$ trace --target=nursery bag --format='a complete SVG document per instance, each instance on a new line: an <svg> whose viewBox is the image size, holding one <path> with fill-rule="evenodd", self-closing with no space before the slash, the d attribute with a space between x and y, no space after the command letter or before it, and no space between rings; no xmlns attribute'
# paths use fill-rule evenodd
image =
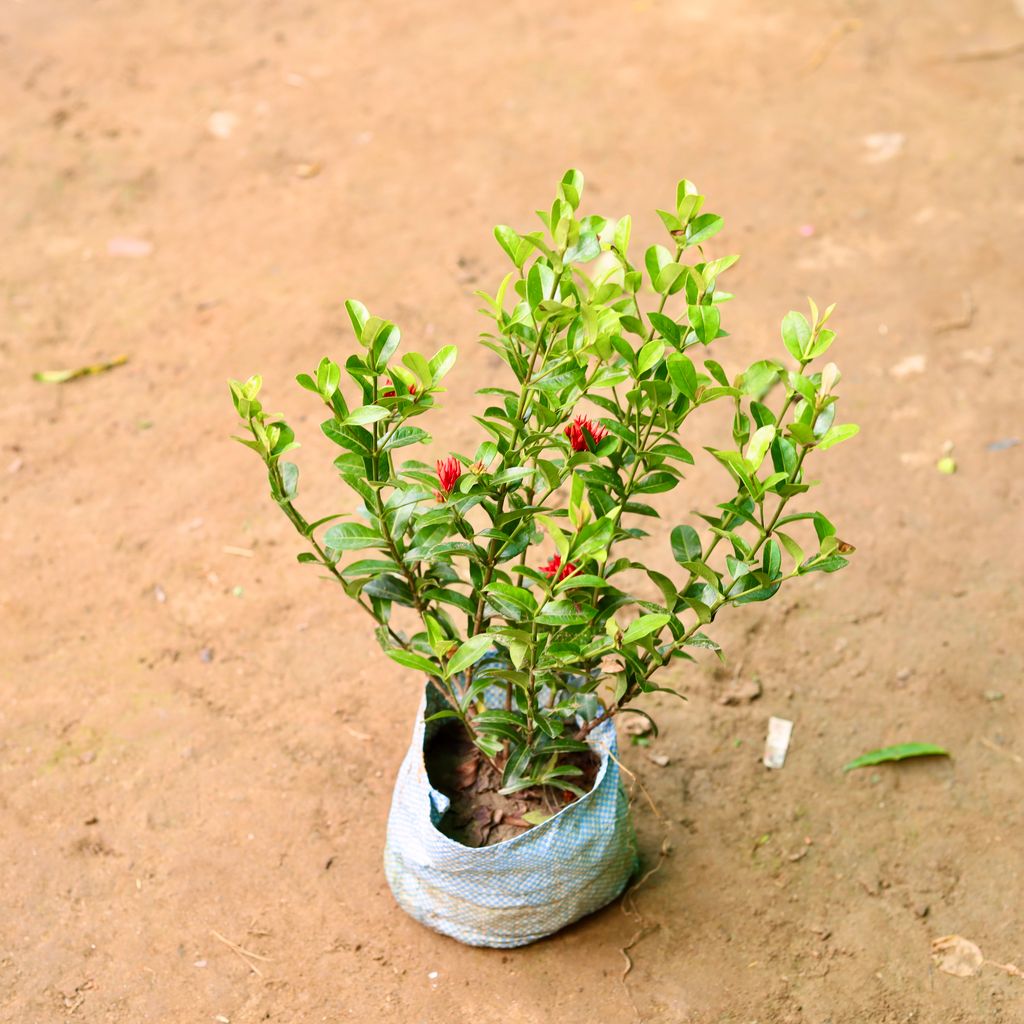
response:
<svg viewBox="0 0 1024 1024"><path fill-rule="evenodd" d="M494 845L477 848L466 847L441 833L436 826L450 805L449 799L430 785L424 759L425 745L441 722L426 723L424 719L446 705L429 685L420 707L412 741L396 780L388 823L384 862L386 877L398 904L415 919L435 930L470 945L506 948L531 943L606 905L621 893L637 866L636 842L620 777L614 721L609 720L592 730L587 739L601 763L592 789L547 820L516 837ZM489 706L500 706L504 692L493 687L484 696Z"/></svg>

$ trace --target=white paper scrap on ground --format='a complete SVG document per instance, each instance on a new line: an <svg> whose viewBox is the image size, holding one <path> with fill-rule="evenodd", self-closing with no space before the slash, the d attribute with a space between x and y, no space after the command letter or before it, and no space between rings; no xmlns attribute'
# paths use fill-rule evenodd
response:
<svg viewBox="0 0 1024 1024"><path fill-rule="evenodd" d="M767 768L776 769L781 769L784 764L790 742L793 726L792 721L773 716L769 718L768 729L763 762Z"/></svg>

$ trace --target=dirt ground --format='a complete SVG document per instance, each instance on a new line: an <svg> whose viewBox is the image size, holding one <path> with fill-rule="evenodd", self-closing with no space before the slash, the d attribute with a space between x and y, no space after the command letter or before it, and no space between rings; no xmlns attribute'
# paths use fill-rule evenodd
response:
<svg viewBox="0 0 1024 1024"><path fill-rule="evenodd" d="M1024 980L995 964L1024 965L1022 618L1023 377L1024 8L1011 2L654 0L503 4L20 0L0 10L1 319L0 324L0 1020L7 1022L314 1022L694 1024L941 1024L1024 1021ZM391 784L412 727L418 682L379 653L360 612L294 560L298 542L267 496L255 457L227 439L233 425L225 378L263 372L270 406L290 412L302 435L302 508L317 515L347 507L317 435L318 412L291 377L351 345L340 300L351 295L398 321L417 348L464 344L436 445L475 446L474 390L495 366L472 342L482 325L472 293L505 272L492 224L528 227L567 166L585 170L588 210L635 214L634 238L654 240L677 177L693 178L727 220L715 252L742 251L722 357L732 373L778 344L778 321L788 308L836 300L846 419L862 423L862 436L823 459L821 503L859 550L850 569L724 619L714 633L731 654L727 670L704 664L678 676L689 703L650 702L664 729L653 748L626 747L625 762L652 795L663 821L636 790L635 819L648 867L666 839L672 850L636 895L535 946L509 953L466 948L425 930L395 908L380 859ZM841 774L842 763L870 748L907 739L943 743L954 758ZM973 939L991 962L967 979L934 970L930 941L952 932ZM770 713L796 722L785 769L769 774L758 759ZM35 383L32 372L128 355L127 366L63 386ZM721 471L700 463L676 508L720 499ZM758 677L764 694L747 706L718 703L726 688ZM950 442L958 472L935 470ZM663 557L666 529L649 542Z"/></svg>

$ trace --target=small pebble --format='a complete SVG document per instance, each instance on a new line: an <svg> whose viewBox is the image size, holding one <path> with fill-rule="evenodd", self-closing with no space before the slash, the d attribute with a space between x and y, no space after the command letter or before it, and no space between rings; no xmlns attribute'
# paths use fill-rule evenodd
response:
<svg viewBox="0 0 1024 1024"><path fill-rule="evenodd" d="M218 139L226 139L230 137L239 122L239 116L229 111L215 111L208 118L206 127L209 134Z"/></svg>
<svg viewBox="0 0 1024 1024"><path fill-rule="evenodd" d="M900 378L904 378L914 374L922 373L926 370L927 362L925 355L921 354L913 354L907 356L897 363L890 367L890 373L893 377Z"/></svg>
<svg viewBox="0 0 1024 1024"><path fill-rule="evenodd" d="M984 693L984 700L991 702L995 702L1003 700L1005 695L1002 691L994 690L986 690Z"/></svg>
<svg viewBox="0 0 1024 1024"><path fill-rule="evenodd" d="M199 655L200 660L204 663L209 663L213 661L214 657L214 652L212 648L208 647L205 647L200 650Z"/></svg>
<svg viewBox="0 0 1024 1024"><path fill-rule="evenodd" d="M896 157L903 149L906 139L905 134L898 132L876 132L864 136L861 141L867 151L863 158L864 162L875 164L888 161Z"/></svg>
<svg viewBox="0 0 1024 1024"><path fill-rule="evenodd" d="M124 236L115 236L107 240L106 248L108 255L123 258L143 258L152 254L154 247L152 242L146 239Z"/></svg>

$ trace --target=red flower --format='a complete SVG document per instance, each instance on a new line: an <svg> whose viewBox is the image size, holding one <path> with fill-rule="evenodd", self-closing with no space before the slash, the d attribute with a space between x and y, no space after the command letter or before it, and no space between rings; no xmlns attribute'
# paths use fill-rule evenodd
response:
<svg viewBox="0 0 1024 1024"><path fill-rule="evenodd" d="M600 425L593 422L590 418L578 413L564 429L564 433L569 440L574 451L578 452L593 451L608 434L608 431Z"/></svg>
<svg viewBox="0 0 1024 1024"><path fill-rule="evenodd" d="M385 384L387 386L387 390L382 391L380 397L385 398L396 398L396 391L394 388L392 379L386 379ZM416 394L416 384L411 384L408 388L408 394L411 396Z"/></svg>
<svg viewBox="0 0 1024 1024"><path fill-rule="evenodd" d="M447 496L451 494L462 473L462 467L457 458L449 457L450 458L437 460L436 469L440 489L436 494L439 501L445 500Z"/></svg>
<svg viewBox="0 0 1024 1024"><path fill-rule="evenodd" d="M578 568L572 562L567 562L563 568L560 555L555 555L548 564L540 567L540 571L550 578L557 577L556 582L560 582L569 576L577 572Z"/></svg>

